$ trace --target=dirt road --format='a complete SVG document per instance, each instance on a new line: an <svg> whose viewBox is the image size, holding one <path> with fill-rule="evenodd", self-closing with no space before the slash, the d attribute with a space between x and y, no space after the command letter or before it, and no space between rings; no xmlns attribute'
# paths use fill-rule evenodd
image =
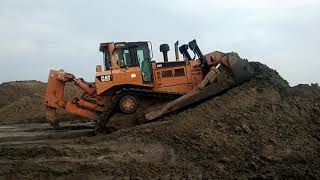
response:
<svg viewBox="0 0 320 180"><path fill-rule="evenodd" d="M31 143L39 141L44 141L54 139L70 139L83 136L90 136L94 135L94 125L89 123L85 123L76 125L69 126L63 123L62 122L62 127L66 127L59 130L54 130L49 124L45 123L24 123L20 124L16 124L0 125L0 144L3 145L14 144L18 144Z"/></svg>
<svg viewBox="0 0 320 180"><path fill-rule="evenodd" d="M146 141L139 138L127 136L128 137L115 138L120 131L110 135L103 135L93 136L93 129L83 129L79 126L63 130L55 131L48 124L30 123L31 124L7 125L0 126L0 150L1 154L0 167L0 177L5 179L10 178L17 179L15 178L32 179L36 178L73 179L84 179L88 178L93 179L109 178L122 177L156 177L154 168L165 167L168 163L172 166L177 166L175 159L175 154L173 149L169 146L156 141ZM164 169L170 170L170 167Z"/></svg>

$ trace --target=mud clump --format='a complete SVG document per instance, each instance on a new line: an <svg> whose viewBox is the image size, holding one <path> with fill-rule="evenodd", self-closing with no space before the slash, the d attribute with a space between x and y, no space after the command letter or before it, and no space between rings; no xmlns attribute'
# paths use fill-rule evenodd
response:
<svg viewBox="0 0 320 180"><path fill-rule="evenodd" d="M75 179L84 178L95 179L124 177L133 178L138 177L142 179L148 178L223 179L320 179L320 87L316 84L291 87L277 72L258 62L251 62L255 75L252 80L221 95L177 113L163 117L160 121L129 128L125 128L108 135L100 135L93 137L85 137L69 140L60 140L23 144L8 144L0 145L1 168L0 177L9 178L58 178Z"/></svg>
<svg viewBox="0 0 320 180"><path fill-rule="evenodd" d="M43 98L45 91L46 87L46 83L38 81L17 81L13 82L8 82L0 84L0 124L16 123L29 122L45 122L45 108L43 102ZM67 99L69 99L80 94L79 90L71 84L67 84L65 91L65 95ZM76 118L59 110L61 121L70 118Z"/></svg>

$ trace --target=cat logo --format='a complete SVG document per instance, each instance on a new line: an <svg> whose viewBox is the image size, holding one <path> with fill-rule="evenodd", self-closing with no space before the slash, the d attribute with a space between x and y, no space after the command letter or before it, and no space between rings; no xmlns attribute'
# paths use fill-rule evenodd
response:
<svg viewBox="0 0 320 180"><path fill-rule="evenodd" d="M112 75L103 75L105 76L101 76L101 81L103 82L107 82L112 81L111 76Z"/></svg>

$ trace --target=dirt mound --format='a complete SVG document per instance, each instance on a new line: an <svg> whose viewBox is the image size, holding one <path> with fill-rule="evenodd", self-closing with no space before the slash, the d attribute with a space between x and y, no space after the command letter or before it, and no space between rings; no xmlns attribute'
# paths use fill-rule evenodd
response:
<svg viewBox="0 0 320 180"><path fill-rule="evenodd" d="M289 178L320 178L320 135L320 89L318 85L301 85L291 88L286 81L279 76L277 72L259 63L250 63L255 70L257 76L249 82L222 95L176 115L164 118L168 122L154 126L150 126L152 132L148 136L171 145L179 153L180 157L196 164L201 167L200 174L210 177L234 178L238 177L247 178L272 178L276 177Z"/></svg>
<svg viewBox="0 0 320 180"><path fill-rule="evenodd" d="M259 179L274 178L311 178L320 179L320 135L320 87L316 84L310 85L300 85L292 87L275 71L260 63L251 62L251 65L254 69L256 76L251 81L229 91L221 96L212 99L182 112L163 118L163 122L159 122L119 132L118 136L122 137L139 138L146 142L154 141L159 142L174 149L179 168L173 166L174 173L187 178L191 173L191 177L214 178L247 178ZM138 176L151 175L142 168L134 172ZM160 170L160 174L171 174L168 170ZM157 165L152 167L158 169Z"/></svg>
<svg viewBox="0 0 320 180"><path fill-rule="evenodd" d="M15 81L13 82L6 82L1 84L0 87L0 109L4 106L8 105L17 100L24 97L41 96L42 96L44 91L45 91L45 83L38 81Z"/></svg>
<svg viewBox="0 0 320 180"><path fill-rule="evenodd" d="M130 128L122 129L109 135L101 135L93 137L86 137L70 140L64 139L23 144L9 144L0 145L1 168L0 177L9 178L34 178L96 179L126 177L141 177L141 179L152 178L156 179L163 178L208 179L206 178L220 179L320 179L320 87L316 84L290 87L287 82L275 71L262 64L253 62L251 64L255 71L256 76L251 81L233 89L222 95L209 100L178 113L169 115L156 122Z"/></svg>
<svg viewBox="0 0 320 180"><path fill-rule="evenodd" d="M46 83L38 81L16 81L14 82L8 82L0 84L0 123L9 123L30 122L34 122L45 121L45 108L43 104L43 98L45 91L46 87ZM65 95L67 99L69 99L75 96L80 95L81 92L75 87L71 84L67 84L65 91ZM63 119L74 117L64 113L60 111L61 117Z"/></svg>

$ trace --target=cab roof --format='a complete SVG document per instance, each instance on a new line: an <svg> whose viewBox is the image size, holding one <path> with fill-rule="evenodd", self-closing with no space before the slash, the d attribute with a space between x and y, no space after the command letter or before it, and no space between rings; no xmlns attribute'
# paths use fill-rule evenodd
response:
<svg viewBox="0 0 320 180"><path fill-rule="evenodd" d="M140 46L148 46L148 41L139 41L135 42L112 42L100 43L99 50L102 51L108 48L109 44L114 43L116 47L121 48L139 47Z"/></svg>

